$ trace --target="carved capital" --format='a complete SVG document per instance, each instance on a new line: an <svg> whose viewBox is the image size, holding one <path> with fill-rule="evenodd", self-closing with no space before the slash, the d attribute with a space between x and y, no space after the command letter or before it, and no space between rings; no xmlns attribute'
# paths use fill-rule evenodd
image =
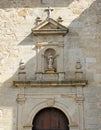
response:
<svg viewBox="0 0 101 130"><path fill-rule="evenodd" d="M18 95L16 100L18 104L23 105L25 103L26 99L24 95L22 94L20 94Z"/></svg>
<svg viewBox="0 0 101 130"><path fill-rule="evenodd" d="M80 95L78 97L77 95L75 99L77 103L81 103L85 100L84 96Z"/></svg>

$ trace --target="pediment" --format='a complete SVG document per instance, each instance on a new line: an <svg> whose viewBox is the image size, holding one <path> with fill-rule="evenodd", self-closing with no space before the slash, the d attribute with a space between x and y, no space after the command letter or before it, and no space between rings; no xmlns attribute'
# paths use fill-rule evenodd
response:
<svg viewBox="0 0 101 130"><path fill-rule="evenodd" d="M66 35L64 34L68 33L68 28L62 25L56 21L51 18L48 19L36 26L37 27L32 28L32 33L35 35L37 35L48 34L46 35L51 34L57 34Z"/></svg>

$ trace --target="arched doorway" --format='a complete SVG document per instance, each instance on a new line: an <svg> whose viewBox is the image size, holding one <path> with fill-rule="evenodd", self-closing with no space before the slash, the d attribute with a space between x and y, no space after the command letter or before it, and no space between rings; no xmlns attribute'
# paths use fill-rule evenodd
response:
<svg viewBox="0 0 101 130"><path fill-rule="evenodd" d="M64 113L60 110L56 108L45 108L43 109L37 113L34 119L33 118L32 126L33 124L32 130L69 130L69 122L67 118Z"/></svg>

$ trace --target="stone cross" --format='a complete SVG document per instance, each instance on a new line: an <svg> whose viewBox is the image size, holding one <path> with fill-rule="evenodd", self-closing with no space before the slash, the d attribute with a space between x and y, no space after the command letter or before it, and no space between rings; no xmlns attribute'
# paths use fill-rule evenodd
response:
<svg viewBox="0 0 101 130"><path fill-rule="evenodd" d="M53 9L49 7L46 9L45 10L47 13L47 18L50 18L51 13L53 10Z"/></svg>

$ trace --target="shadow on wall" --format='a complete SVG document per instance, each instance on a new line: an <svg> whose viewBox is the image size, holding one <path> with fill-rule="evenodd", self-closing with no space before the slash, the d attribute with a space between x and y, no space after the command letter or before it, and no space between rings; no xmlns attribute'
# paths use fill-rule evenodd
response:
<svg viewBox="0 0 101 130"><path fill-rule="evenodd" d="M75 56L75 52L74 54L74 56L72 52L72 50L70 54L69 51L71 49L80 48L78 49L82 52L80 54L84 56L85 59L88 56L95 56L96 50L101 51L97 49L99 49L101 40L100 33L101 35L101 16L100 18L101 11L99 6L100 0L97 0L77 18L73 21L71 23L68 28L69 28L69 32L67 36L65 37L65 41L69 41L70 42L66 42L66 49L65 49L67 56L65 56L65 60L66 58L69 60L70 60L68 56L69 55L76 57ZM13 82L15 80L17 80L18 76L18 69L13 76L12 74L12 77L2 84L0 91L2 99L0 101L0 107L12 107L12 112L15 113L16 109L16 99L17 92L18 94L17 88L12 90ZM30 79L27 80L33 80L35 79L35 75L34 72L35 72L37 67L36 64L36 56L35 56L32 58L25 64L27 72L26 72L30 78ZM26 6L27 5L22 2L25 2L23 1L18 2L17 0L13 1L9 1L9 3L4 3L4 8L13 8L22 7ZM27 41L29 37L31 41L31 33L29 36L24 39L20 44L19 42L19 46L24 46L24 45L28 46ZM38 7L38 5L35 5L34 2L38 2L39 1L35 0L31 1L30 0L30 4L26 4L30 7ZM66 59L64 64L68 65L66 69L65 67L65 71L69 71L68 70L72 65L73 64L66 63ZM74 1L72 0L70 0L66 3L69 4ZM61 1L64 2L62 3L60 7L63 6L68 6L64 4L62 4L65 2ZM100 57L100 53L98 53L99 58ZM29 0L28 0L25 3L29 2ZM12 119L14 118L12 114ZM41 51L38 53L41 53L42 49ZM16 125L16 121L15 119L15 123ZM0 1L1 3L3 2L1 1ZM32 76L32 77L29 76L33 75ZM11 98L14 97L16 97L15 98ZM54 5L57 6L59 5ZM97 68L92 68L95 69ZM90 54L89 52L90 50ZM13 130L13 128L11 129ZM3 9L3 6L2 7Z"/></svg>
<svg viewBox="0 0 101 130"><path fill-rule="evenodd" d="M70 60L68 56L69 55L74 55L73 54L72 52L69 54L68 50L78 48L81 50L81 53L84 57L85 58L88 56L94 56L96 52L96 48L99 49L101 40L100 35L101 31L100 28L101 30L100 24L101 26L100 8L98 8L100 1L101 0L96 0L98 1L93 2L93 4L81 14L78 18L71 22L71 23L68 28L69 28L69 32L65 39L66 41L70 40L68 41L70 42L66 42L66 49L65 49L67 56L65 56L65 59L68 58ZM16 106L16 102L14 101L17 99L12 99L12 96L16 96L17 94L17 88L12 90L13 81L18 79L18 69L15 74L9 79L7 81L3 83L1 89L2 101L0 101L0 106L4 106L9 107L7 106L12 106L13 103L14 105L15 106ZM32 58L25 64L27 72L26 70L27 76L31 78L27 80L33 80L35 79L35 75L34 72L35 72L37 67L36 64L36 56L35 56ZM20 47L21 46L25 45L28 46L26 41L28 37L24 39L22 43L19 43ZM69 67L65 68L65 71L69 71L67 69L72 66L72 65L68 63L67 65L66 61L67 60L65 60L65 64ZM11 101L10 103L8 99L11 99ZM71 0L69 4L73 1L74 0ZM31 40L31 35L29 35L29 36ZM98 54L100 58L100 53L98 53ZM9 5L8 3L8 8L10 8ZM41 51L38 53L41 53L42 49ZM89 55L89 50L90 52L90 54ZM91 52L90 49L91 49L92 49ZM32 77L29 76L33 75L32 76ZM5 102L3 100L4 98ZM96 69L95 67L94 69ZM11 92L10 90L11 88ZM9 94L8 92L9 90ZM74 33L75 32L77 33Z"/></svg>
<svg viewBox="0 0 101 130"><path fill-rule="evenodd" d="M51 6L54 7L66 7L74 1L75 0L19 0L21 1L15 0L10 1L12 0L7 1L9 0L6 1L8 2L4 1L0 1L0 6L1 10L3 8L28 8L43 7Z"/></svg>

